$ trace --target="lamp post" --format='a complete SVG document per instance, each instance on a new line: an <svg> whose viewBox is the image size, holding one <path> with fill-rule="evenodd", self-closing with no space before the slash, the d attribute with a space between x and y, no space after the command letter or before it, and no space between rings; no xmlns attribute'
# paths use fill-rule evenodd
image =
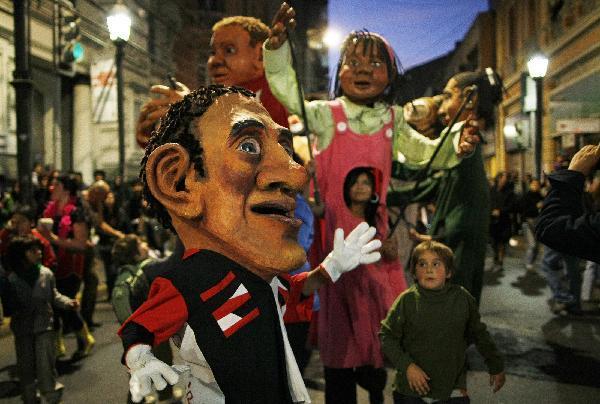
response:
<svg viewBox="0 0 600 404"><path fill-rule="evenodd" d="M118 129L118 136L119 174L121 178L121 184L123 184L125 179L125 142L123 88L123 70L122 63L123 61L124 47L128 40L130 34L131 20L128 9L119 1L113 7L107 17L107 24L111 38L116 48L115 60L116 66L117 90L117 107Z"/></svg>
<svg viewBox="0 0 600 404"><path fill-rule="evenodd" d="M538 54L531 57L527 63L528 71L531 78L535 81L536 86L536 99L535 122L534 153L534 168L535 176L539 179L541 179L542 167L541 168L542 145L542 127L543 105L543 79L546 74L548 65L548 58L540 54Z"/></svg>
<svg viewBox="0 0 600 404"><path fill-rule="evenodd" d="M17 146L17 157L18 179L21 189L22 200L26 203L31 203L30 199L32 195L31 180L31 146L32 118L31 111L33 88L30 67L30 57L29 42L30 38L29 19L29 1L15 1L14 6L14 33L15 55L15 69L13 73L14 79L12 83L15 89Z"/></svg>

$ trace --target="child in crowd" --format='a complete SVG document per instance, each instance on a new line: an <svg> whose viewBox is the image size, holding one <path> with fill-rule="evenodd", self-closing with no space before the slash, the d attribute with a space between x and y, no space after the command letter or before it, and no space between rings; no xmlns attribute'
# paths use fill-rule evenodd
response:
<svg viewBox="0 0 600 404"><path fill-rule="evenodd" d="M138 236L133 234L128 234L115 242L112 251L112 261L118 270L118 274L112 291L111 302L120 325L147 299L152 279L148 275L147 270L155 260L151 258L148 243ZM168 340L153 347L152 351L157 358L171 366L173 360L173 356ZM165 401L173 398L175 389L171 384L164 389L158 391L158 400ZM131 393L128 393L127 403L133 403ZM178 388L175 396L181 397L182 393Z"/></svg>
<svg viewBox="0 0 600 404"><path fill-rule="evenodd" d="M495 393L504 385L505 377L503 360L480 317L475 299L462 287L448 282L454 271L452 250L445 245L435 241L425 241L416 246L411 256L411 272L416 282L412 287L398 297L382 324L380 335L384 353L392 362L397 371L394 387L394 403L428 403L433 402L470 403L466 388L466 350L471 342L475 343L479 352L483 355L490 374L490 383Z"/></svg>
<svg viewBox="0 0 600 404"><path fill-rule="evenodd" d="M55 334L53 324L53 308L57 307L67 310L76 310L79 306L77 301L60 294L56 289L53 272L42 264L42 244L39 239L29 235L15 237L8 245L4 262L9 272L8 285L3 294L3 304L11 320L10 327L14 335L18 374L20 379L22 399L26 404L37 403L36 390L40 390L41 394L47 403L60 403L63 386L56 382L55 359Z"/></svg>
<svg viewBox="0 0 600 404"><path fill-rule="evenodd" d="M111 301L118 321L121 324L145 301L150 287L150 282L144 274L144 265L149 261L148 257L149 249L148 244L134 234L128 234L115 242L112 251L112 260L118 270L118 275L115 281L115 286L112 292Z"/></svg>

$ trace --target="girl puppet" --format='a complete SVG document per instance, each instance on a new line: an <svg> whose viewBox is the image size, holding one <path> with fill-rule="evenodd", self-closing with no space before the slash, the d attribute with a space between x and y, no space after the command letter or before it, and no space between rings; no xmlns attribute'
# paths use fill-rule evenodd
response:
<svg viewBox="0 0 600 404"><path fill-rule="evenodd" d="M401 106L393 104L398 91L399 72L394 52L382 35L366 32L353 32L344 40L334 85L335 99L331 101L319 101L305 102L308 129L317 136L317 179L326 208L325 218L327 230L343 225L344 221L338 218L347 217L348 207L344 205L343 186L346 176L353 168L361 166L372 167L379 176L376 182L381 206L386 206L386 193L390 180L392 159L397 158L415 167L426 164L440 140L431 140L412 129L404 120ZM350 317L341 315L337 302L329 303L326 292L323 297L319 320L319 345L322 359L325 366L326 401L355 403L356 393L348 384L355 386L355 376L345 373L366 366L378 369L384 367L379 345L366 338L358 338L353 329ZM287 38L286 25L294 26L294 10L284 3L275 18L270 38L265 44L263 52L266 75L272 92L291 113L299 114L301 109ZM451 168L460 162L458 154L471 152L477 140L474 131L450 132L453 142L445 142L432 166L435 169ZM380 209L378 232L383 240L387 235L387 211ZM323 251L328 251L332 245L333 233L323 235L326 243ZM328 323L336 317L336 325L346 322L345 333ZM349 302L345 310L356 312L358 308ZM392 301L384 307L380 307L377 312L385 313ZM384 304L387 299L377 299L379 304ZM377 385L371 392L384 387ZM389 290L392 295L400 291Z"/></svg>

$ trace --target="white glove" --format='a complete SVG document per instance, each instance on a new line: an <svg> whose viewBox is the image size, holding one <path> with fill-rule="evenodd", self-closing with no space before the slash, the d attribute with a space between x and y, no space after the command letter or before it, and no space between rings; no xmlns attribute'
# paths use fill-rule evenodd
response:
<svg viewBox="0 0 600 404"><path fill-rule="evenodd" d="M157 390L162 390L167 386L167 382L172 385L177 383L179 379L178 373L165 363L159 360L152 354L150 345L142 344L138 344L129 349L125 357L125 361L130 370L131 377L129 383L130 390L132 397L132 401L136 403L142 401L144 397L152 393L152 382Z"/></svg>
<svg viewBox="0 0 600 404"><path fill-rule="evenodd" d="M361 264L370 264L378 261L381 257L380 252L372 252L383 246L379 239L372 240L376 232L375 227L370 227L366 222L362 222L344 239L344 231L340 228L336 229L334 236L334 248L321 264L327 274L333 282L336 282L342 274L351 271Z"/></svg>

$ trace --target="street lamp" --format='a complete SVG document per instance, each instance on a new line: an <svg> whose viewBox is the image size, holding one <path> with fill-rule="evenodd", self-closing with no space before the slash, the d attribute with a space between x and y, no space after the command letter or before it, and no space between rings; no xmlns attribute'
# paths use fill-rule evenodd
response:
<svg viewBox="0 0 600 404"><path fill-rule="evenodd" d="M535 176L539 179L541 179L542 134L543 90L543 79L546 74L549 60L544 55L536 54L530 58L527 64L529 74L536 84L536 99L535 122L534 153L534 158L535 168L534 166Z"/></svg>
<svg viewBox="0 0 600 404"><path fill-rule="evenodd" d="M119 173L121 179L121 184L124 184L125 176L125 142L123 88L123 69L122 67L124 47L128 40L130 34L131 20L128 8L119 1L113 7L107 17L107 24L111 38L116 48L116 54L115 58L116 64L117 92L117 103L118 135Z"/></svg>

